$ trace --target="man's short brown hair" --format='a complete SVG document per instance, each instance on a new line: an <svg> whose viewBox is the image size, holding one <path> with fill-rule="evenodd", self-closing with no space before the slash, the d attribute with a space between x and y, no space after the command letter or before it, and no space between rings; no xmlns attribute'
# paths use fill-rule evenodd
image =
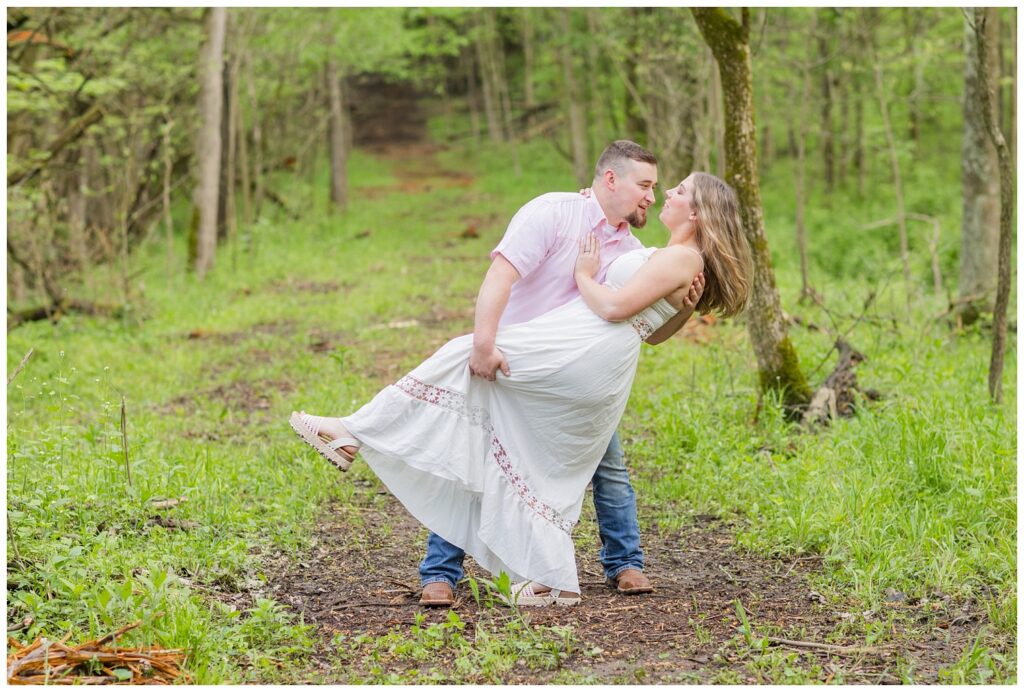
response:
<svg viewBox="0 0 1024 692"><path fill-rule="evenodd" d="M620 174L623 172L622 167L626 160L632 160L657 165L657 159L653 153L636 143L628 140L616 140L605 149L599 158L595 168L595 177L599 177L606 170L610 168Z"/></svg>

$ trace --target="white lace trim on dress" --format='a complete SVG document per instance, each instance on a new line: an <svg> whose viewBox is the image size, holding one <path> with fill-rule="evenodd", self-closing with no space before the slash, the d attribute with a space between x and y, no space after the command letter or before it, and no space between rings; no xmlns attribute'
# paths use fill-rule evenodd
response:
<svg viewBox="0 0 1024 692"><path fill-rule="evenodd" d="M640 315L636 315L631 320L631 324L633 328L638 334L641 340L645 340L654 333L655 329L648 320Z"/></svg>
<svg viewBox="0 0 1024 692"><path fill-rule="evenodd" d="M565 519L555 510L537 497L522 478L514 469L507 451L501 443L492 426L489 413L483 408L478 406L468 406L462 393L426 383L410 376L404 376L393 386L414 399L442 408L456 414L470 423L483 429L489 435L492 455L508 481L528 507L537 514L570 536L575 523Z"/></svg>

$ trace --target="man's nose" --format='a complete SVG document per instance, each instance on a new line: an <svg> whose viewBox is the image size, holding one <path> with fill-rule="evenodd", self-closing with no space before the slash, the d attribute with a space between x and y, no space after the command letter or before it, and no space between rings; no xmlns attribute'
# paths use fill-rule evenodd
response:
<svg viewBox="0 0 1024 692"><path fill-rule="evenodd" d="M654 191L653 189L648 189L645 198L649 199L650 203L654 204L656 200L655 196Z"/></svg>

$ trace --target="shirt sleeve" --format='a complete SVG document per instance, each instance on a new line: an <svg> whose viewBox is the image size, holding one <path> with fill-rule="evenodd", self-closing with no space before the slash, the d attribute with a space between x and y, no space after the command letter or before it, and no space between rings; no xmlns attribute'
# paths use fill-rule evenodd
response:
<svg viewBox="0 0 1024 692"><path fill-rule="evenodd" d="M491 260L500 254L514 266L522 279L536 269L556 246L560 219L556 206L537 198L523 206L512 219L502 239L490 255Z"/></svg>

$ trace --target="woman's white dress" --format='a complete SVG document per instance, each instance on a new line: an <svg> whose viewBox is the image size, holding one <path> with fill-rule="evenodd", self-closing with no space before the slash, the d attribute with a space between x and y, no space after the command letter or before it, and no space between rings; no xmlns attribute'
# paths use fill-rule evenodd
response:
<svg viewBox="0 0 1024 692"><path fill-rule="evenodd" d="M507 358L511 374L508 378L499 371L495 382L470 376L468 363L472 347L472 334L454 338L397 383L387 386L368 404L342 421L362 444L361 453L366 462L404 506L430 530L472 555L481 566L495 574L505 570L514 580L528 579L554 588L580 592L571 533L580 513L584 494L626 406L642 341L677 312L663 298L626 322L607 322L591 311L581 297L532 320L497 330L496 345ZM606 285L617 290L657 249L645 248L623 254L608 267Z"/></svg>

